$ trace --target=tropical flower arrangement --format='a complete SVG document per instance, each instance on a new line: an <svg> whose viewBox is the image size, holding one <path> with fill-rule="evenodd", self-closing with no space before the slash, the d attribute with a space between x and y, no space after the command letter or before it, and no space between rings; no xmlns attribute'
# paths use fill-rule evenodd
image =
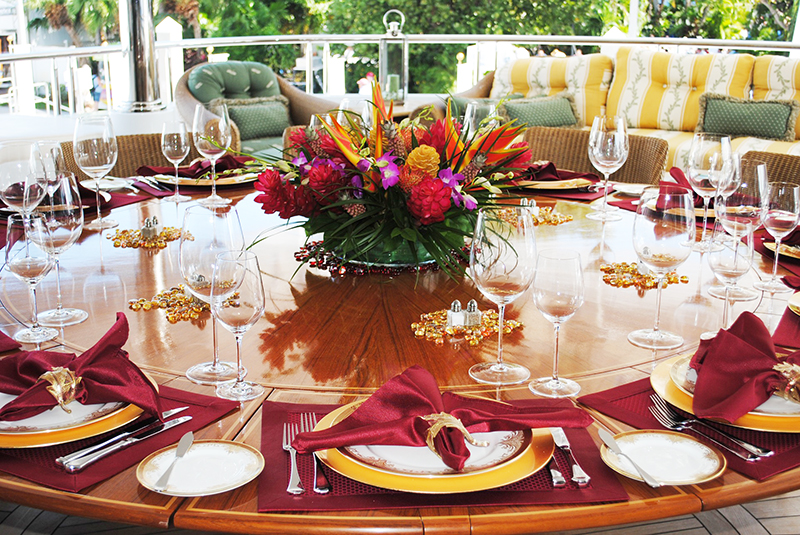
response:
<svg viewBox="0 0 800 535"><path fill-rule="evenodd" d="M498 194L512 185L513 178L529 166L531 154L526 143L517 138L523 127L513 123L483 127L473 134L462 133L461 124L449 114L425 128L418 120L393 123L393 102L386 107L379 85L374 84L372 98L372 129L364 129L360 117L348 113L340 123L335 113L320 117L322 128L297 129L290 137L294 159L275 162L260 174L255 186L260 193L255 199L267 214L276 213L284 220L298 215L307 218L302 224L308 237L322 233L324 249L335 254L342 264L353 262L382 265L400 262L418 266L431 260L450 272L459 271L459 260L465 259L464 238L472 235L479 208L496 203Z"/></svg>

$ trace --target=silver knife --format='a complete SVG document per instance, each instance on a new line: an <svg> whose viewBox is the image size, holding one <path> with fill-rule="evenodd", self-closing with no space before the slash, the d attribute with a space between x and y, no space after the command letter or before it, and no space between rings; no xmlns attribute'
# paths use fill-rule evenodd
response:
<svg viewBox="0 0 800 535"><path fill-rule="evenodd" d="M622 451L612 434L608 431L601 427L598 431L599 436L605 445L615 453L619 457L625 456L634 468L648 485L654 488L662 487L662 484L641 468L626 454Z"/></svg>
<svg viewBox="0 0 800 535"><path fill-rule="evenodd" d="M121 440L127 437L145 430L154 427L160 423L155 417L150 417L142 420L136 427L124 432L118 434L104 441L55 459L56 463L63 465L68 462L73 461L83 456L98 450ZM166 419L189 408L189 406L185 406L162 412L162 419Z"/></svg>
<svg viewBox="0 0 800 535"><path fill-rule="evenodd" d="M550 471L552 483L554 488L562 488L566 486L566 481L561 472L557 468L557 464L552 456L548 464L548 467Z"/></svg>
<svg viewBox="0 0 800 535"><path fill-rule="evenodd" d="M133 444L151 437L161 432L182 424L191 420L193 416L182 416L163 423L158 423L155 427L138 432L131 436L104 448L64 464L64 467L68 472L73 473L81 470L90 464L114 452Z"/></svg>
<svg viewBox="0 0 800 535"><path fill-rule="evenodd" d="M559 427L552 427L550 430L555 443L561 450L565 452L567 456L571 461L572 474L573 474L571 479L580 487L588 485L591 478L580 466L571 449L570 444L563 429Z"/></svg>

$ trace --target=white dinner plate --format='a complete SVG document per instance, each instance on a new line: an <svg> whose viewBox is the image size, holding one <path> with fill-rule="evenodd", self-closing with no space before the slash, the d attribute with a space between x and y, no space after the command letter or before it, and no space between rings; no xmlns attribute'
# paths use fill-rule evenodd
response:
<svg viewBox="0 0 800 535"><path fill-rule="evenodd" d="M105 191L116 190L125 188L131 185L132 181L128 179L116 177L105 177L99 180L99 189ZM93 178L79 182L83 187L92 191L94 191L96 187L96 182Z"/></svg>
<svg viewBox="0 0 800 535"><path fill-rule="evenodd" d="M685 434L670 431L654 430L635 430L616 435L615 439L622 452L630 457L643 470L665 485L684 485L697 484L712 480L724 472L726 465L725 457L717 450ZM601 445L601 456L604 462L615 471L634 480L644 481L627 458L618 456L606 446Z"/></svg>
<svg viewBox="0 0 800 535"><path fill-rule="evenodd" d="M104 417L128 405L122 402L99 404L83 405L74 400L66 406L72 411L67 412L59 406L54 407L31 417L15 421L0 421L0 433L13 434L35 433L74 428ZM0 392L0 409L13 400L17 396Z"/></svg>
<svg viewBox="0 0 800 535"><path fill-rule="evenodd" d="M696 379L696 372L689 367L691 356L685 356L674 363L670 369L670 378L676 386L689 396L693 396ZM800 404L787 400L780 396L773 394L770 398L752 411L752 413L760 414L779 417L786 416L800 416Z"/></svg>
<svg viewBox="0 0 800 535"><path fill-rule="evenodd" d="M788 302L788 306L792 312L800 316L800 292L796 292L789 298Z"/></svg>
<svg viewBox="0 0 800 535"><path fill-rule="evenodd" d="M258 179L259 173L255 172L247 172L238 174L230 173L217 173L216 186L223 186L241 184L253 182ZM206 177L197 179L195 178L179 177L178 186L202 186L209 187L213 184L210 175ZM175 185L175 176L167 174L157 174L152 177L159 182L170 185Z"/></svg>
<svg viewBox="0 0 800 535"><path fill-rule="evenodd" d="M158 491L154 488L156 483L176 457L177 443L152 453L139 464L136 475L140 483L149 490L176 497L195 497L212 495L232 490L248 483L260 474L265 464L264 458L256 448L242 443L219 440L196 440L183 457L175 464L166 489Z"/></svg>
<svg viewBox="0 0 800 535"><path fill-rule="evenodd" d="M653 187L649 184L641 184L619 183L615 182L613 185L613 189L616 194L623 196L635 197L639 197L643 194L644 190L648 187Z"/></svg>

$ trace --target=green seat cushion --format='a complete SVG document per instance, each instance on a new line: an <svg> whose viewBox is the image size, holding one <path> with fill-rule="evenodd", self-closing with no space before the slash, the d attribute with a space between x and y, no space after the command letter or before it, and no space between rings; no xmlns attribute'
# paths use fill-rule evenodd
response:
<svg viewBox="0 0 800 535"><path fill-rule="evenodd" d="M281 95L277 96L245 99L216 99L212 102L216 104L226 104L231 119L239 128L241 139L245 140L281 136L283 132L290 124L288 99Z"/></svg>
<svg viewBox="0 0 800 535"><path fill-rule="evenodd" d="M783 141L795 141L795 127L800 109L800 104L795 100L757 100L741 99L719 94L705 93L699 99L699 113L696 131L724 134L734 137L752 137Z"/></svg>
<svg viewBox="0 0 800 535"><path fill-rule="evenodd" d="M564 127L577 126L578 122L574 99L570 94L563 92L556 95L528 99L510 100L501 104L498 110L500 116L507 121L516 119L518 124L524 124L528 126Z"/></svg>
<svg viewBox="0 0 800 535"><path fill-rule="evenodd" d="M449 98L451 115L456 118L463 117L467 106L470 102L489 103L497 105L502 101L500 99L484 98L474 98L454 96ZM504 98L508 99L520 99L524 96L519 93L515 93Z"/></svg>
<svg viewBox="0 0 800 535"><path fill-rule="evenodd" d="M276 159L282 159L283 155L282 151L283 143L282 135L278 137L270 137L243 141L241 149L244 153L260 158L273 160Z"/></svg>
<svg viewBox="0 0 800 535"><path fill-rule="evenodd" d="M257 62L228 61L224 62L203 64L196 67L191 71L187 82L190 92L200 101L206 103L217 98L239 99L276 96L280 93L277 77L269 67Z"/></svg>

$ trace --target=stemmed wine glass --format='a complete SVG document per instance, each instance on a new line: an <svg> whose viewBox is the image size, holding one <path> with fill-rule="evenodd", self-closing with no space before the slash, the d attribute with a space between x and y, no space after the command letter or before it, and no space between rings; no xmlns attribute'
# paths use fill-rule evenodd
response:
<svg viewBox="0 0 800 535"><path fill-rule="evenodd" d="M464 119L464 125L467 137L474 137L482 128L486 127L490 128L496 125L497 110L495 104L475 101L471 101L466 105Z"/></svg>
<svg viewBox="0 0 800 535"><path fill-rule="evenodd" d="M636 346L651 349L669 349L679 347L683 342L683 337L659 329L660 320L661 298L666 274L684 262L691 255L695 234L695 219L693 198L690 190L679 185L663 184L658 187L647 188L641 198L633 224L633 245L639 260L655 274L657 279L656 308L656 315L653 329L643 329L629 333L628 340Z"/></svg>
<svg viewBox="0 0 800 535"><path fill-rule="evenodd" d="M558 398L576 396L580 391L580 385L572 380L558 377L559 349L559 332L561 323L572 317L584 301L584 283L580 255L572 250L559 249L540 252L537 259L535 276L533 283L534 302L544 317L554 325L554 360L552 376L539 378L529 384L530 390L535 394L552 398Z"/></svg>
<svg viewBox="0 0 800 535"><path fill-rule="evenodd" d="M709 266L717 279L724 284L725 289L722 325L722 329L729 328L730 290L736 283L751 267L753 256L753 225L747 221L737 224L735 233L730 235L726 232L726 228L719 220L715 225L713 240L715 246L708 253Z"/></svg>
<svg viewBox="0 0 800 535"><path fill-rule="evenodd" d="M754 284L755 288L772 293L781 293L793 291L792 289L783 284L777 276L777 270L779 259L780 244L781 240L795 229L800 218L800 186L785 182L769 182L763 203L762 222L766 230L775 240L774 263L771 278L767 281L759 281Z"/></svg>
<svg viewBox="0 0 800 535"><path fill-rule="evenodd" d="M243 249L244 241L241 224L235 208L229 206L212 208L200 206L191 206L185 212L181 231L179 264L181 273L188 290L192 295L205 302L211 304L212 279L217 256L221 252ZM232 362L220 362L217 339L216 316L212 305L212 328L213 360L192 366L186 373L187 377L194 382L201 384L215 384L236 379L238 370Z"/></svg>
<svg viewBox="0 0 800 535"><path fill-rule="evenodd" d="M84 218L80 195L74 173L61 173L57 181L48 181L55 184L51 193L48 185L49 210L40 210L45 219L51 239L43 242L39 245L53 257L57 284L57 308L42 312L38 316L40 323L46 326L60 327L72 325L85 321L88 317L88 313L82 309L74 308L64 308L62 302L59 256L73 245L79 238L82 232Z"/></svg>
<svg viewBox="0 0 800 535"><path fill-rule="evenodd" d="M716 219L733 239L741 241L748 226L754 232L761 224L763 206L762 199L767 189L767 168L765 162L755 159L742 159L739 154L734 154L734 181L736 186L727 196L721 195L715 199L715 211ZM721 292L717 286L712 286L708 291L710 295L722 299L726 298L731 301L747 301L757 299L761 294L755 290L738 285L738 281L734 281L731 285L726 287Z"/></svg>
<svg viewBox="0 0 800 535"><path fill-rule="evenodd" d="M179 182L178 169L179 165L186 157L189 153L190 147L189 135L184 121L168 121L163 124L161 139L161 146L162 154L173 164L175 171L175 190L173 195L167 197L163 200L178 203L189 201L191 197L179 194Z"/></svg>
<svg viewBox="0 0 800 535"><path fill-rule="evenodd" d="M533 223L529 209L522 206L485 207L479 212L470 252L470 274L481 293L498 306L498 354L496 363L486 362L473 365L469 371L470 376L478 382L496 385L521 383L530 377L530 372L525 366L503 362L503 335L505 307L525 292L532 282L535 269L535 240Z"/></svg>
<svg viewBox="0 0 800 535"><path fill-rule="evenodd" d="M708 251L711 245L706 228L710 201L720 189L726 189L734 174L731 143L730 137L716 134L697 132L693 137L688 157L687 178L693 190L702 198L704 203L703 222L703 230L701 240L692 247L694 251Z"/></svg>
<svg viewBox="0 0 800 535"><path fill-rule="evenodd" d="M210 196L197 202L206 207L218 207L228 205L231 201L216 194L216 161L225 154L231 143L231 123L226 104L198 104L195 110L193 125L194 143L199 153L211 162L212 192Z"/></svg>
<svg viewBox="0 0 800 535"><path fill-rule="evenodd" d="M45 250L49 245L43 248L40 244L45 244L51 239L47 224L43 216L39 214L33 214L26 216L18 214L13 214L8 218L7 227L7 239L5 255L6 268L22 281L28 283L32 310L31 319L31 327L20 330L14 336L15 340L22 343L40 343L54 338L59 334L56 329L41 326L38 321L36 294L36 286L52 269L54 264L53 259L49 253Z"/></svg>
<svg viewBox="0 0 800 535"><path fill-rule="evenodd" d="M604 178L603 186L604 190L603 203L595 212L589 213L586 217L590 219L602 221L617 221L623 217L616 212L616 207L609 206L607 200L609 175L619 170L628 158L629 146L627 130L625 119L621 116L609 117L602 115L594 118L589 138L588 151L589 158L594 167L603 174Z"/></svg>
<svg viewBox="0 0 800 535"><path fill-rule="evenodd" d="M84 173L95 181L95 197L97 209L97 218L84 226L88 229L98 231L119 226L115 220L101 217L100 186L101 179L109 173L116 163L118 155L118 149L117 142L110 117L104 114L88 114L80 116L76 124L73 141L73 151L75 160L78 166Z"/></svg>
<svg viewBox="0 0 800 535"><path fill-rule="evenodd" d="M44 163L38 142L34 141L2 141L0 145L0 198L11 209L22 214L27 219L43 199L47 190L47 177Z"/></svg>
<svg viewBox="0 0 800 535"><path fill-rule="evenodd" d="M221 253L217 257L212 277L211 304L215 317L236 337L237 375L235 381L219 384L216 389L217 396L226 399L243 401L255 398L264 393L264 388L256 383L244 380L247 370L242 366L241 347L244 334L254 325L263 314L265 306L265 295L258 260L253 252L238 250Z"/></svg>

